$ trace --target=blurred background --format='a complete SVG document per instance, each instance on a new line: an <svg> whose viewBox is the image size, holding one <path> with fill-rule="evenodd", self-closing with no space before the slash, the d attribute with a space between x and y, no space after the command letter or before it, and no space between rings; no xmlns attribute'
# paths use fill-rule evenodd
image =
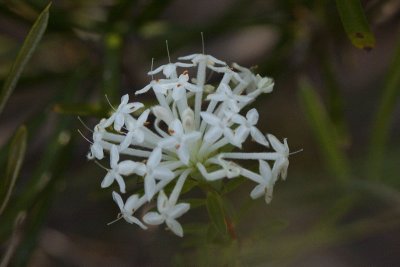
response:
<svg viewBox="0 0 400 267"><path fill-rule="evenodd" d="M54 0L50 8L47 28L0 116L1 176L0 193L7 190L6 178L10 171L10 152L21 137L27 133L26 153L8 204L0 218L0 244L1 266L150 266L396 266L400 261L400 104L400 0L360 1L377 44L352 45L351 34L342 27L348 18L338 11L335 1L313 0L211 0L195 1L173 0L100 0L70 1ZM286 137L292 151L303 149L301 153L291 155L288 180L276 183L273 201L268 205L261 199L254 201L248 197L253 185L246 183L224 195L232 222L228 237L215 237L209 230L210 219L203 204L183 217L185 237L181 239L157 227L144 231L135 226L120 222L107 226L116 216L118 208L111 199L111 190L100 189L100 183L105 171L86 159L89 143L77 133L78 128L90 139L91 133L77 120L78 115L91 128L111 110L104 96L117 106L121 95L143 88L151 79L147 75L154 57L156 66L168 62L165 43L168 39L172 62L183 55L201 52L202 46L200 32L205 34L205 52L227 62L254 68L256 73L275 78L274 93L260 96L254 104L260 113L259 129L281 138ZM0 85L4 86L12 65L30 28L49 2L40 0L10 1L0 2ZM150 95L140 100L150 105L155 102ZM190 195L200 198L205 196L195 190ZM361 40L366 33L355 33Z"/></svg>

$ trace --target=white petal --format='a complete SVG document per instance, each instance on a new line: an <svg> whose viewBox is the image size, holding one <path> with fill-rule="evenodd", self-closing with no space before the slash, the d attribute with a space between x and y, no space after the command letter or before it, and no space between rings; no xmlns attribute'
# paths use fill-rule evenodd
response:
<svg viewBox="0 0 400 267"><path fill-rule="evenodd" d="M169 211L169 215L170 217L175 219L179 217L185 213L190 209L190 204L186 203L180 203L173 207L172 210Z"/></svg>
<svg viewBox="0 0 400 267"><path fill-rule="evenodd" d="M200 114L203 120L209 124L210 125L215 126L220 124L220 119L216 116L210 113L206 112L201 112Z"/></svg>
<svg viewBox="0 0 400 267"><path fill-rule="evenodd" d="M129 147L131 145L132 139L135 133L136 132L131 131L127 133L127 134L121 143L119 147L120 151L122 151Z"/></svg>
<svg viewBox="0 0 400 267"><path fill-rule="evenodd" d="M168 199L164 191L162 189L159 193L157 200L157 208L159 212L164 213L166 211L168 203Z"/></svg>
<svg viewBox="0 0 400 267"><path fill-rule="evenodd" d="M182 136L184 134L183 129L183 127L181 123L178 119L174 119L176 120L172 121L168 128L174 132L173 135Z"/></svg>
<svg viewBox="0 0 400 267"><path fill-rule="evenodd" d="M219 127L211 127L207 132L204 137L204 140L211 143L212 142L213 142L220 138L223 132Z"/></svg>
<svg viewBox="0 0 400 267"><path fill-rule="evenodd" d="M157 147L152 151L152 152L148 160L147 165L150 167L156 167L160 162L162 157L161 148Z"/></svg>
<svg viewBox="0 0 400 267"><path fill-rule="evenodd" d="M268 142L265 137L263 133L258 129L254 126L250 128L252 138L258 143L263 145L267 147L269 146Z"/></svg>
<svg viewBox="0 0 400 267"><path fill-rule="evenodd" d="M179 158L184 164L188 165L189 163L190 158L190 154L188 149L186 145L182 144L177 151L178 153Z"/></svg>
<svg viewBox="0 0 400 267"><path fill-rule="evenodd" d="M129 100L129 95L127 94L123 95L121 98L121 102L120 107L121 107L127 104Z"/></svg>
<svg viewBox="0 0 400 267"><path fill-rule="evenodd" d="M166 221L166 223L169 229L175 234L180 237L183 237L183 231L182 227L179 222L173 219L169 218Z"/></svg>
<svg viewBox="0 0 400 267"><path fill-rule="evenodd" d="M273 185L272 185L268 187L267 190L266 194L265 195L265 200L268 205L272 200L273 194Z"/></svg>
<svg viewBox="0 0 400 267"><path fill-rule="evenodd" d="M112 169L116 168L119 160L119 154L118 149L116 145L112 145L111 147L110 154L110 165Z"/></svg>
<svg viewBox="0 0 400 267"><path fill-rule="evenodd" d="M120 188L120 192L123 193L127 192L125 191L125 187L126 189L125 183L121 175L116 173L115 175L115 179L117 182Z"/></svg>
<svg viewBox="0 0 400 267"><path fill-rule="evenodd" d="M136 95L145 93L149 91L152 87L152 84L149 84L143 88L142 89L135 92Z"/></svg>
<svg viewBox="0 0 400 267"><path fill-rule="evenodd" d="M247 112L246 117L248 121L251 125L256 125L258 121L259 117L259 115L256 109L254 108L252 109L251 110Z"/></svg>
<svg viewBox="0 0 400 267"><path fill-rule="evenodd" d="M255 199L260 197L265 194L265 189L266 189L264 185L258 184L260 185L258 185L251 191L250 195L252 199Z"/></svg>
<svg viewBox="0 0 400 267"><path fill-rule="evenodd" d="M132 224L135 224L139 226L144 230L148 229L147 228L147 226L146 226L139 220L133 216L131 215L127 216L124 216L124 219L128 222Z"/></svg>
<svg viewBox="0 0 400 267"><path fill-rule="evenodd" d="M131 195L126 201L124 207L124 209L128 211L132 211L136 209L137 208L136 206L139 198L137 194L133 194L135 195Z"/></svg>
<svg viewBox="0 0 400 267"><path fill-rule="evenodd" d="M173 89L172 94L172 98L176 101L178 101L186 97L186 91L184 87L182 86L177 86Z"/></svg>
<svg viewBox="0 0 400 267"><path fill-rule="evenodd" d="M153 170L154 177L161 180L167 180L171 179L175 176L173 172L169 169L165 167L159 166Z"/></svg>
<svg viewBox="0 0 400 267"><path fill-rule="evenodd" d="M146 174L147 170L146 165L142 163L138 163L135 169L135 173L139 175L140 176L144 176Z"/></svg>
<svg viewBox="0 0 400 267"><path fill-rule="evenodd" d="M242 125L236 129L235 136L235 138L238 139L237 142L243 143L249 135L250 131L246 126Z"/></svg>
<svg viewBox="0 0 400 267"><path fill-rule="evenodd" d="M109 171L104 178L101 183L101 187L104 188L106 188L110 186L113 182L115 177L115 173L113 171Z"/></svg>
<svg viewBox="0 0 400 267"><path fill-rule="evenodd" d="M121 113L116 113L114 123L114 127L116 131L120 131L124 124L124 115Z"/></svg>
<svg viewBox="0 0 400 267"><path fill-rule="evenodd" d="M120 210L122 211L124 209L124 205L123 201L121 197L117 192L113 191L112 194L113 199L117 204Z"/></svg>
<svg viewBox="0 0 400 267"><path fill-rule="evenodd" d="M150 201L154 195L155 194L156 184L154 177L150 176L151 175L146 175L144 180L145 190L145 194L148 201Z"/></svg>
<svg viewBox="0 0 400 267"><path fill-rule="evenodd" d="M176 65L171 63L166 65L165 65L163 69L163 74L168 78L172 76L176 76Z"/></svg>
<svg viewBox="0 0 400 267"><path fill-rule="evenodd" d="M156 212L148 212L148 213L144 215L143 220L146 223L150 225L159 225L163 223L164 221L164 217L158 213Z"/></svg>
<svg viewBox="0 0 400 267"><path fill-rule="evenodd" d="M266 161L260 160L259 161L259 168L260 174L267 183L271 178L272 173L271 169L269 165Z"/></svg>
<svg viewBox="0 0 400 267"><path fill-rule="evenodd" d="M274 135L270 134L267 135L267 136L270 143L272 147L276 152L280 152L284 150L285 149L282 143L280 143L280 142Z"/></svg>
<svg viewBox="0 0 400 267"><path fill-rule="evenodd" d="M98 143L94 143L91 147L91 151L94 156L98 159L100 160L104 158L104 156L103 147Z"/></svg>
<svg viewBox="0 0 400 267"><path fill-rule="evenodd" d="M150 112L150 109L146 109L139 117L137 120L137 124L139 125L143 125L146 121Z"/></svg>
<svg viewBox="0 0 400 267"><path fill-rule="evenodd" d="M136 162L130 160L126 160L121 162L118 164L118 172L122 175L129 175L133 173L138 165Z"/></svg>
<svg viewBox="0 0 400 267"><path fill-rule="evenodd" d="M142 144L143 143L145 139L145 135L144 132L140 129L138 130L137 130L133 133L135 133L134 137L136 142L140 144Z"/></svg>

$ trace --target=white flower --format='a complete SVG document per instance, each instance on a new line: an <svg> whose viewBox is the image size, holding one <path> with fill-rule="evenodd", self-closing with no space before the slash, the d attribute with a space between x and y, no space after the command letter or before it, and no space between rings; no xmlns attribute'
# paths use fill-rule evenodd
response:
<svg viewBox="0 0 400 267"><path fill-rule="evenodd" d="M236 141L234 137L234 133L229 124L229 118L225 117L219 117L211 113L203 112L201 112L201 116L205 122L209 124L211 126L210 128L206 133L204 137L204 140L211 143L217 140L223 135L232 144L237 145Z"/></svg>
<svg viewBox="0 0 400 267"><path fill-rule="evenodd" d="M166 78L176 78L177 76L177 70L176 72L177 67L191 67L194 65L192 64L178 62L176 63L171 63L163 65L152 71L148 72L148 75L153 75L158 73L162 71Z"/></svg>
<svg viewBox="0 0 400 267"><path fill-rule="evenodd" d="M150 112L151 111L147 109L141 114L137 120L131 117L127 117L126 127L128 131L125 138L124 139L120 145L120 150L123 150L127 148L131 145L134 140L138 143L143 143L145 138L144 128L144 124L145 124L147 119Z"/></svg>
<svg viewBox="0 0 400 267"><path fill-rule="evenodd" d="M119 185L121 193L125 193L125 183L123 177L122 179L122 175L128 175L132 174L137 167L137 163L134 162L130 160L126 160L118 163L119 159L119 155L117 147L114 144L111 148L110 155L110 164L111 168L106 175L103 180L100 187L104 188L108 187L112 184L115 179Z"/></svg>
<svg viewBox="0 0 400 267"><path fill-rule="evenodd" d="M262 178L260 183L252 190L250 194L251 198L255 199L260 197L264 195L266 203L268 204L272 200L273 188L275 181L274 177L273 179L273 174L269 165L266 161L260 160L259 161L259 170Z"/></svg>
<svg viewBox="0 0 400 267"><path fill-rule="evenodd" d="M240 143L243 143L247 138L249 134L250 134L253 139L258 143L268 147L268 142L265 137L261 132L256 126L257 123L259 118L259 115L256 109L252 109L247 112L245 119L242 115L236 114L235 114L231 117L232 121L240 125L236 130L236 132L235 137L238 138Z"/></svg>
<svg viewBox="0 0 400 267"><path fill-rule="evenodd" d="M216 93L208 95L207 99L210 100L219 101L217 102L222 102L227 105L230 110L236 113L240 111L240 104L245 104L251 101L253 98L246 96L234 94L227 84L222 84L221 85L218 89L219 89Z"/></svg>
<svg viewBox="0 0 400 267"><path fill-rule="evenodd" d="M130 196L124 204L122 199L120 195L118 193L114 192L112 194L114 200L117 204L120 209L122 217L129 223L133 224L133 223L138 225L139 226L143 229L147 229L147 226L146 226L139 220L133 216L134 209L136 209L138 200L139 200L138 195L134 195Z"/></svg>
<svg viewBox="0 0 400 267"><path fill-rule="evenodd" d="M128 103L129 99L128 93L121 98L121 103L118 108L112 115L105 123L106 128L107 127L114 123L114 129L118 131L120 131L122 127L123 127L126 120L131 116L130 114L143 107L143 104L141 103L136 102L132 103Z"/></svg>
<svg viewBox="0 0 400 267"><path fill-rule="evenodd" d="M234 64L232 69L224 62L210 55L194 54L179 59L192 61L188 63L182 62L169 63L149 72L150 76L162 72L165 78L154 80L134 94L142 94L151 91L155 96L156 104L143 110L141 114L137 116L133 113L145 105L136 102L130 103L128 95L123 96L117 109L108 119L102 119L93 131L93 141L88 155L89 159L102 159L109 156L110 168L101 183L101 187L108 187L116 181L122 194L126 191L125 179L135 179L138 185L144 184L144 191L137 188L137 193L128 198L125 205L119 193L113 192L113 198L121 211L119 218L124 218L127 222L137 224L142 228L146 228L142 221L149 225L159 225L164 223L176 235L183 237L183 229L177 219L190 209L190 205L186 203L178 203L186 179L203 179L202 183L226 179L235 179L243 177L256 184L250 194L251 198L264 197L268 204L272 198L273 187L280 176L284 180L287 175L289 149L286 138L282 144L274 135L265 135L258 128L259 114L256 109L250 109L245 116L239 112L263 93L271 93L274 84L272 79L253 74L250 69ZM132 214L151 201L157 195L157 210L147 212L141 221ZM262 152L247 152L241 149L250 137L264 147ZM259 162L258 173L239 165L238 160L255 160ZM222 77L217 84L207 84L208 72L219 72ZM178 75L177 67L192 68ZM196 77L189 77L189 73L196 73ZM173 187L169 197L165 194ZM272 171L269 164L273 164Z"/></svg>
<svg viewBox="0 0 400 267"><path fill-rule="evenodd" d="M175 148L177 152L179 158L184 164L188 165L190 157L190 152L189 148L188 143L197 141L201 136L200 132L185 133L181 121L177 120L172 121L169 127L169 131L172 137L167 138L160 142L160 147L171 148Z"/></svg>
<svg viewBox="0 0 400 267"><path fill-rule="evenodd" d="M185 203L176 204L169 200L163 191L161 191L158 196L157 202L157 206L158 212L150 212L146 214L143 218L144 222L151 225L157 225L161 224L165 222L170 230L177 235L181 237L183 236L183 230L181 225L176 219L185 213L189 210L190 206L189 204Z"/></svg>
<svg viewBox="0 0 400 267"><path fill-rule="evenodd" d="M289 164L289 159L288 161L289 153L289 149L286 138L284 139L284 143L279 142L279 141L276 137L271 134L267 134L269 142L270 140L271 145L276 152L278 156L274 164L274 165L273 169L277 169L276 170L283 180L285 180L287 176L287 171Z"/></svg>
<svg viewBox="0 0 400 267"><path fill-rule="evenodd" d="M167 168L160 165L161 159L162 157L161 152L161 148L156 148L152 153L147 161L146 165L142 164L138 166L136 171L138 175L144 176L145 194L148 200L150 201L154 195L156 191L156 183L155 179L169 179L175 176L174 175L173 172Z"/></svg>

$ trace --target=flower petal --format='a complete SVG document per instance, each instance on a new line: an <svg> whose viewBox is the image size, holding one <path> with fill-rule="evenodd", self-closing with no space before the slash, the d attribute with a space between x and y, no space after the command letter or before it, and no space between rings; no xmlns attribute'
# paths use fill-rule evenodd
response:
<svg viewBox="0 0 400 267"><path fill-rule="evenodd" d="M256 125L258 121L259 117L259 115L256 109L254 108L250 110L249 110L246 115L246 117L248 121L251 125Z"/></svg>
<svg viewBox="0 0 400 267"><path fill-rule="evenodd" d="M135 224L139 226L144 230L148 229L146 228L148 227L144 225L140 220L135 217L131 215L127 215L129 216L124 216L124 218L128 223Z"/></svg>
<svg viewBox="0 0 400 267"><path fill-rule="evenodd" d="M145 194L148 201L150 201L154 195L155 194L156 184L154 177L150 175L146 175L144 180L145 190Z"/></svg>
<svg viewBox="0 0 400 267"><path fill-rule="evenodd" d="M168 213L170 218L174 218L175 219L179 217L185 213L190 209L190 204L186 203L180 203L173 207L172 210L168 211L170 212Z"/></svg>
<svg viewBox="0 0 400 267"><path fill-rule="evenodd" d="M161 148L157 147L152 151L152 152L147 162L147 166L149 166L151 168L156 167L160 162L162 157Z"/></svg>
<svg viewBox="0 0 400 267"><path fill-rule="evenodd" d="M157 208L160 213L164 213L167 209L168 201L168 199L164 191L162 190L161 190L158 196L157 201Z"/></svg>
<svg viewBox="0 0 400 267"><path fill-rule="evenodd" d="M159 225L163 223L165 219L164 216L163 216L156 212L148 212L148 213L144 215L143 220L146 223L150 225Z"/></svg>
<svg viewBox="0 0 400 267"><path fill-rule="evenodd" d="M113 191L112 194L113 199L117 204L120 210L122 211L124 209L124 205L123 201L121 197L117 192Z"/></svg>
<svg viewBox="0 0 400 267"><path fill-rule="evenodd" d="M250 195L252 199L256 199L260 197L265 194L265 189L266 189L264 185L260 184L255 187L254 188L251 192Z"/></svg>
<svg viewBox="0 0 400 267"><path fill-rule="evenodd" d="M254 140L258 143L267 147L269 146L269 144L263 133L258 129L254 126L250 128L251 135Z"/></svg>
<svg viewBox="0 0 400 267"><path fill-rule="evenodd" d="M106 188L110 186L113 182L115 178L115 173L113 171L109 171L104 178L101 183L101 187L104 188Z"/></svg>
<svg viewBox="0 0 400 267"><path fill-rule="evenodd" d="M138 195L136 194L132 195L126 200L124 207L124 209L128 211L132 211L136 209L137 208L136 206L139 199Z"/></svg>
<svg viewBox="0 0 400 267"><path fill-rule="evenodd" d="M125 191L125 187L126 188L124 180L120 174L116 173L115 175L115 179L117 182L120 188L120 192L123 193L127 192Z"/></svg>
<svg viewBox="0 0 400 267"><path fill-rule="evenodd" d="M126 160L121 162L118 164L118 172L122 175L129 175L133 173L138 165L136 162L130 160Z"/></svg>
<svg viewBox="0 0 400 267"><path fill-rule="evenodd" d="M177 221L173 219L169 218L166 221L166 223L169 229L175 234L180 237L183 237L183 230L181 224Z"/></svg>
<svg viewBox="0 0 400 267"><path fill-rule="evenodd" d="M118 149L116 145L112 145L110 151L110 165L112 169L116 168L118 164L119 158L119 154Z"/></svg>

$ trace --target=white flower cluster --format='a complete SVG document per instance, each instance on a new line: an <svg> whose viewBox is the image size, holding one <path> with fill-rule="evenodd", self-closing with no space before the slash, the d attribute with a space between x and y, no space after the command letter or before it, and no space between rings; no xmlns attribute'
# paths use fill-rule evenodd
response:
<svg viewBox="0 0 400 267"><path fill-rule="evenodd" d="M152 90L159 104L147 109L139 102L129 102L129 95L124 95L119 106L108 119L103 119L94 128L93 139L88 158L102 160L105 156L104 150L110 154L110 167L101 184L103 188L109 187L116 181L122 194L126 192L125 177L133 176L144 182L144 195L137 194L131 195L125 202L117 192L112 193L114 201L118 204L120 211L118 218L124 218L127 222L136 224L145 230L150 225L159 225L165 223L172 232L179 236L183 236L183 230L177 219L191 208L188 203L177 203L186 179L196 179L198 173L207 181L245 177L257 184L250 194L253 199L264 196L268 204L272 198L273 186L279 177L285 179L287 174L289 150L286 140L282 143L270 133L266 136L256 127L259 117L257 109L250 109L244 117L239 112L263 93L271 93L274 84L272 79L255 75L248 69L236 64L231 68L224 62L206 54L195 54L179 58L182 62L166 64L148 73L152 77L162 72L164 78L154 80L135 94L142 94ZM224 152L224 147L233 146L242 150L242 144L249 138L266 148L271 146L272 152ZM146 213L141 220L133 216L135 212L145 204L151 201L157 193L157 210ZM231 160L257 160L259 164L259 173L249 170ZM218 73L221 79L217 87L207 83L206 76L212 72ZM168 197L163 190L167 185L172 183L174 188ZM154 116L154 122L151 126L147 120L151 112ZM141 116L136 117L132 114L142 108ZM190 80L189 71L194 73ZM119 159L124 155L124 160Z"/></svg>

